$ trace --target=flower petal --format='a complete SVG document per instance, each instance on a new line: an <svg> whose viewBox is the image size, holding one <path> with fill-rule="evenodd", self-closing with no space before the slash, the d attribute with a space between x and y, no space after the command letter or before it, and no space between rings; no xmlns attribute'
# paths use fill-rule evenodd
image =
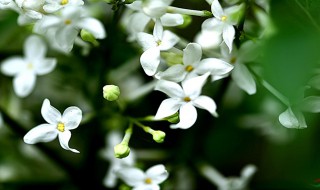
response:
<svg viewBox="0 0 320 190"><path fill-rule="evenodd" d="M225 43L228 46L229 50L229 54L232 50L232 46L235 35L235 30L233 26L231 25L225 25L225 27L223 29L223 34L222 36Z"/></svg>
<svg viewBox="0 0 320 190"><path fill-rule="evenodd" d="M178 111L181 106L181 101L175 98L171 98L163 100L159 107L157 112L155 116L155 119L161 119L172 115Z"/></svg>
<svg viewBox="0 0 320 190"><path fill-rule="evenodd" d="M40 142L49 142L53 140L57 137L58 133L54 125L50 124L42 124L37 126L32 129L25 135L23 139L25 143L30 144L34 144Z"/></svg>
<svg viewBox="0 0 320 190"><path fill-rule="evenodd" d="M197 117L197 113L196 108L191 104L193 103L187 103L183 105L182 105L179 112L179 119L180 119L179 123L171 125L170 126L171 128L176 129L176 128L187 129L191 127L196 121Z"/></svg>
<svg viewBox="0 0 320 190"><path fill-rule="evenodd" d="M45 120L46 121L51 124L56 125L61 121L61 114L57 109L50 105L50 101L47 99L46 98L43 102L41 110L41 113L43 117Z"/></svg>
<svg viewBox="0 0 320 190"><path fill-rule="evenodd" d="M51 3L53 4L46 4L43 6L43 10L48 13L52 13L57 11L58 10L64 6L59 5L61 4L55 3Z"/></svg>
<svg viewBox="0 0 320 190"><path fill-rule="evenodd" d="M288 109L279 115L279 122L284 126L288 128L298 128L299 126L299 122L297 118L290 107Z"/></svg>
<svg viewBox="0 0 320 190"><path fill-rule="evenodd" d="M183 51L183 61L184 65L191 65L200 61L202 56L202 50L200 45L196 43L189 43Z"/></svg>
<svg viewBox="0 0 320 190"><path fill-rule="evenodd" d="M202 30L205 31L214 31L220 34L224 31L223 30L224 23L219 20L215 18L208 18L210 19L206 19L203 23L202 26Z"/></svg>
<svg viewBox="0 0 320 190"><path fill-rule="evenodd" d="M161 23L160 19L156 19L153 32L153 35L156 41L160 41L159 40L161 41L163 37L163 27Z"/></svg>
<svg viewBox="0 0 320 190"><path fill-rule="evenodd" d="M56 32L55 36L57 43L63 51L69 52L72 50L74 42L79 32L80 31L76 30L73 26L66 26L64 27L60 27Z"/></svg>
<svg viewBox="0 0 320 190"><path fill-rule="evenodd" d="M160 63L160 49L157 47L153 47L147 50L141 55L140 59L141 65L145 72L148 76L152 76L155 74Z"/></svg>
<svg viewBox="0 0 320 190"><path fill-rule="evenodd" d="M170 97L172 98L176 98L177 97L182 98L184 97L184 93L180 85L174 82L162 80L159 80L155 87L155 91L156 90L160 91L166 94Z"/></svg>
<svg viewBox="0 0 320 190"><path fill-rule="evenodd" d="M145 177L146 177L143 171L139 169L131 167L125 167L121 169L116 171L116 175L120 178L127 184L130 186L138 186L144 184Z"/></svg>
<svg viewBox="0 0 320 190"><path fill-rule="evenodd" d="M68 107L64 112L62 116L62 121L64 124L66 129L70 130L74 129L78 127L81 121L82 117L82 112L78 107L72 106L73 107Z"/></svg>
<svg viewBox="0 0 320 190"><path fill-rule="evenodd" d="M145 51L153 47L156 47L157 45L156 41L155 40L153 35L147 33L141 32L140 31L137 35L137 41L142 47L144 51Z"/></svg>
<svg viewBox="0 0 320 190"><path fill-rule="evenodd" d="M200 94L205 83L207 79L210 74L208 71L206 74L199 76L184 80L183 82L182 80L182 87L184 92L187 97L188 95L191 99L198 97Z"/></svg>
<svg viewBox="0 0 320 190"><path fill-rule="evenodd" d="M23 69L24 69L26 64L24 59L21 57L11 57L4 60L1 66L1 72L6 75L11 76L13 76L19 73Z"/></svg>
<svg viewBox="0 0 320 190"><path fill-rule="evenodd" d="M20 73L14 78L13 83L14 90L16 94L20 97L25 97L29 95L32 91L34 88L36 81L36 75L31 71L26 71Z"/></svg>
<svg viewBox="0 0 320 190"><path fill-rule="evenodd" d="M222 16L227 16L223 14L225 13L224 12L218 0L214 0L211 5L211 9L212 13L214 16L215 17L219 19L221 19Z"/></svg>
<svg viewBox="0 0 320 190"><path fill-rule="evenodd" d="M207 96L201 96L197 97L194 101L193 99L193 105L199 108L207 110L209 113L216 117L218 117L218 115L216 111L217 107L215 102L214 101L214 100Z"/></svg>
<svg viewBox="0 0 320 190"><path fill-rule="evenodd" d="M185 79L185 78L187 74L186 69L185 71L185 66L184 66L180 64L177 64L170 67L166 70L163 72L158 72L155 77L158 79L161 79L176 82L180 82Z"/></svg>
<svg viewBox="0 0 320 190"><path fill-rule="evenodd" d="M160 45L159 46L160 50L168 50L174 46L179 40L179 37L173 33L167 30L166 29L163 33L163 37Z"/></svg>
<svg viewBox="0 0 320 190"><path fill-rule="evenodd" d="M177 14L167 13L165 14L161 17L160 17L162 25L165 26L175 26L182 25L184 22L183 16L181 14Z"/></svg>
<svg viewBox="0 0 320 190"><path fill-rule="evenodd" d="M34 69L36 73L36 74L41 75L43 75L49 73L55 68L57 61L55 58L50 58L48 59L42 59L38 61L34 62Z"/></svg>
<svg viewBox="0 0 320 190"><path fill-rule="evenodd" d="M75 153L81 153L78 150L70 148L68 144L71 137L71 132L68 130L63 131L65 132L59 132L58 136L61 147L65 149L65 150L69 150Z"/></svg>
<svg viewBox="0 0 320 190"><path fill-rule="evenodd" d="M234 67L234 66L226 62L219 59L213 58L202 59L199 65L196 69L196 72L199 74L204 74L209 71L211 74L212 81L214 81L218 79L221 79L221 76L225 77Z"/></svg>
<svg viewBox="0 0 320 190"><path fill-rule="evenodd" d="M82 19L76 23L76 26L80 28L78 29L84 29L88 31L97 39L102 39L106 37L106 33L103 25L100 21L94 18L85 18L83 19Z"/></svg>
<svg viewBox="0 0 320 190"><path fill-rule="evenodd" d="M252 75L248 69L245 65L241 63L236 63L238 64L235 64L234 68L231 74L231 76L233 80L241 89L245 91L250 95L255 94L256 92L256 85Z"/></svg>
<svg viewBox="0 0 320 190"><path fill-rule="evenodd" d="M160 184L161 183L167 179L169 174L168 174L167 170L166 170L164 165L160 164L158 165L156 165L150 168L146 171L146 176L152 179L152 182L156 184Z"/></svg>
<svg viewBox="0 0 320 190"><path fill-rule="evenodd" d="M47 47L43 40L38 36L34 35L28 37L24 44L24 54L29 61L38 59L44 57L47 51Z"/></svg>

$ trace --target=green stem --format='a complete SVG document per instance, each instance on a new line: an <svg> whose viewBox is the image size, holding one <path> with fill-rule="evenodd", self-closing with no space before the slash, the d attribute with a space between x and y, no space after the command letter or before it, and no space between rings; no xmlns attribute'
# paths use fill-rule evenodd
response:
<svg viewBox="0 0 320 190"><path fill-rule="evenodd" d="M129 126L127 129L126 129L124 138L123 139L121 143L125 143L127 146L129 142L132 134L133 128L133 126L131 122Z"/></svg>

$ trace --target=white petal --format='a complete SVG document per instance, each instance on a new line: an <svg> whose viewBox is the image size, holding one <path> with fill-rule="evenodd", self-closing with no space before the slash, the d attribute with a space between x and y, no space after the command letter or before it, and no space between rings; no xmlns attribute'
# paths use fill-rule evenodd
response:
<svg viewBox="0 0 320 190"><path fill-rule="evenodd" d="M279 115L279 122L284 126L288 128L298 128L299 126L299 122L297 118L293 112L291 108L288 108L288 109Z"/></svg>
<svg viewBox="0 0 320 190"><path fill-rule="evenodd" d="M25 10L25 15L31 18L32 19L41 19L43 15L40 13L36 11L32 10Z"/></svg>
<svg viewBox="0 0 320 190"><path fill-rule="evenodd" d="M57 137L58 133L54 125L48 124L42 124L37 126L32 129L25 135L23 139L25 143L30 144L34 144L40 142L49 142L53 140Z"/></svg>
<svg viewBox="0 0 320 190"><path fill-rule="evenodd" d="M29 71L25 71L25 72L20 73L14 78L13 83L14 90L16 94L20 97L25 97L29 95L32 91L34 88L36 81L36 76L33 72Z"/></svg>
<svg viewBox="0 0 320 190"><path fill-rule="evenodd" d="M219 115L216 112L217 107L215 102L214 101L214 100L207 96L201 96L197 97L194 101L193 99L193 105L199 108L204 109L206 110L214 116L216 117Z"/></svg>
<svg viewBox="0 0 320 190"><path fill-rule="evenodd" d="M162 1L156 0L158 1L152 0L145 0L143 1L142 2L142 8L145 13L149 16L151 17L158 18L165 14L167 9L168 5L170 5L173 0L160 0Z"/></svg>
<svg viewBox="0 0 320 190"><path fill-rule="evenodd" d="M47 49L47 47L43 40L38 36L34 35L28 37L24 44L24 53L26 57L29 61L37 59L42 58L45 56Z"/></svg>
<svg viewBox="0 0 320 190"><path fill-rule="evenodd" d="M161 23L160 19L156 19L153 32L153 35L156 41L160 41L159 40L161 41L163 37L163 27Z"/></svg>
<svg viewBox="0 0 320 190"><path fill-rule="evenodd" d="M167 13L165 14L161 17L160 17L162 25L165 26L175 26L182 25L184 22L183 16L181 14L177 14Z"/></svg>
<svg viewBox="0 0 320 190"><path fill-rule="evenodd" d="M145 72L148 76L152 76L155 74L160 63L160 49L157 47L153 47L147 50L141 55L140 60L142 66Z"/></svg>
<svg viewBox="0 0 320 190"><path fill-rule="evenodd" d="M37 21L34 27L38 29L37 30L44 30L42 29L47 30L49 28L55 27L59 25L62 21L59 17L51 15L47 15L49 16L44 16L42 20ZM35 30L34 28L34 31L35 32L38 32L36 31Z"/></svg>
<svg viewBox="0 0 320 190"><path fill-rule="evenodd" d="M202 30L201 32L196 35L195 40L196 43L200 44L203 49L209 49L218 48L222 41L221 32L219 32L208 30Z"/></svg>
<svg viewBox="0 0 320 190"><path fill-rule="evenodd" d="M179 115L179 119L180 119L179 123L171 125L170 127L174 129L176 128L187 129L191 127L196 121L197 117L197 113L196 108L191 104L193 103L186 103L180 108Z"/></svg>
<svg viewBox="0 0 320 190"><path fill-rule="evenodd" d="M235 36L235 30L233 26L231 25L225 25L225 27L223 29L223 36L222 36L225 43L228 47L229 48L229 52L233 51L232 50L233 41Z"/></svg>
<svg viewBox="0 0 320 190"><path fill-rule="evenodd" d="M141 9L142 7L142 1L134 1L134 2L130 4L126 4L127 7L133 10L139 11L143 10Z"/></svg>
<svg viewBox="0 0 320 190"><path fill-rule="evenodd" d="M68 107L64 112L62 116L62 122L64 123L65 127L65 128L69 130L74 129L78 127L81 121L82 117L82 112L78 107L72 106L73 107Z"/></svg>
<svg viewBox="0 0 320 190"><path fill-rule="evenodd" d="M156 165L150 168L146 171L146 176L152 179L152 182L156 184L160 184L161 183L167 179L169 174L168 174L167 170L166 170L164 165L160 164L158 165Z"/></svg>
<svg viewBox="0 0 320 190"><path fill-rule="evenodd" d="M257 168L255 165L251 165L251 164L246 166L242 169L241 173L241 177L243 180L247 180L247 181L252 177L255 172L256 174Z"/></svg>
<svg viewBox="0 0 320 190"><path fill-rule="evenodd" d="M242 44L240 48L239 47L238 57L237 59L244 62L251 62L255 60L259 55L260 48L258 44L253 42L254 41L246 41L246 42Z"/></svg>
<svg viewBox="0 0 320 190"><path fill-rule="evenodd" d="M24 69L26 64L24 59L21 57L11 57L4 60L1 66L1 72L6 75L11 76L13 76L19 73L23 69Z"/></svg>
<svg viewBox="0 0 320 190"><path fill-rule="evenodd" d="M163 33L163 37L160 45L159 46L160 50L168 50L174 46L179 40L179 37L173 33L167 30L166 29Z"/></svg>
<svg viewBox="0 0 320 190"><path fill-rule="evenodd" d="M220 19L222 16L227 16L223 14L225 13L224 12L218 0L214 0L211 5L211 9L212 13L214 16L215 17Z"/></svg>
<svg viewBox="0 0 320 190"><path fill-rule="evenodd" d="M82 19L78 22L76 24L77 27L79 27L79 29L84 29L88 31L97 39L102 39L106 37L106 33L103 25L99 20L92 18L86 18Z"/></svg>
<svg viewBox="0 0 320 190"><path fill-rule="evenodd" d="M139 32L137 35L137 41L142 47L144 51L145 51L153 47L156 47L157 45L156 41L155 40L153 35L142 32Z"/></svg>
<svg viewBox="0 0 320 190"><path fill-rule="evenodd" d="M209 71L210 72L212 77L212 81L214 81L221 78L221 76L228 76L225 74L228 74L234 67L230 64L226 62L219 59L213 58L202 59L196 70L196 72L199 74L203 74Z"/></svg>
<svg viewBox="0 0 320 190"><path fill-rule="evenodd" d="M235 64L233 71L232 70L231 76L233 80L241 89L245 91L249 94L251 95L256 93L256 85L252 75L245 65L241 63L236 63L238 64Z"/></svg>
<svg viewBox="0 0 320 190"><path fill-rule="evenodd" d="M68 130L63 131L65 132L59 132L58 136L61 147L65 149L65 150L69 150L75 153L81 153L78 150L70 148L68 144L71 137L71 132Z"/></svg>
<svg viewBox="0 0 320 190"><path fill-rule="evenodd" d="M37 60L34 64L34 69L36 73L36 74L41 75L43 75L49 73L55 68L57 61L55 58L50 58L52 59L45 59L38 61Z"/></svg>
<svg viewBox="0 0 320 190"><path fill-rule="evenodd" d="M139 12L140 13L135 13L130 16L128 24L128 31L135 34L139 32L143 32L145 28L150 21L150 17L149 17L144 14ZM153 37L152 40L154 40Z"/></svg>
<svg viewBox="0 0 320 190"><path fill-rule="evenodd" d="M224 31L223 30L224 23L219 20L215 18L209 18L211 19L207 19L203 22L202 26L202 30L207 31L214 31L220 34Z"/></svg>
<svg viewBox="0 0 320 190"><path fill-rule="evenodd" d="M192 99L197 97L199 96L206 81L210 73L209 72L201 76L199 76L182 81L182 87L184 92L186 96L188 96Z"/></svg>
<svg viewBox="0 0 320 190"><path fill-rule="evenodd" d="M202 50L200 45L196 43L189 43L183 51L183 61L184 65L190 65L196 63L200 61L202 56Z"/></svg>
<svg viewBox="0 0 320 190"><path fill-rule="evenodd" d="M155 90L161 91L162 92L166 94L170 97L174 98L177 97L182 98L184 97L184 93L180 85L174 82L162 80L159 80L157 84L156 85Z"/></svg>
<svg viewBox="0 0 320 190"><path fill-rule="evenodd" d="M159 107L157 112L155 116L155 119L161 119L172 115L178 111L181 105L181 101L175 98L171 98L163 100Z"/></svg>
<svg viewBox="0 0 320 190"><path fill-rule="evenodd" d="M130 186L137 186L143 184L144 184L145 176L144 172L139 169L131 167L124 167L116 172L116 175L120 178L127 184Z"/></svg>
<svg viewBox="0 0 320 190"><path fill-rule="evenodd" d="M62 5L61 7L61 5L57 3L58 4L45 4L43 7L44 11L48 13L52 13L57 11L63 7Z"/></svg>
<svg viewBox="0 0 320 190"><path fill-rule="evenodd" d="M51 124L56 125L61 121L61 114L57 109L50 105L50 101L47 99L46 98L43 102L41 110L41 113L43 117L45 120L46 121Z"/></svg>
<svg viewBox="0 0 320 190"><path fill-rule="evenodd" d="M72 27L74 26L63 26L65 27L60 27L56 32L56 39L57 43L63 51L69 52L72 50L75 39L77 36L79 32L79 31L74 28Z"/></svg>
<svg viewBox="0 0 320 190"><path fill-rule="evenodd" d="M180 64L178 64L170 67L166 70L163 72L161 72L157 73L156 77L157 79L161 79L170 81L175 82L180 82L185 79L185 78L187 74L186 69L185 71L185 66Z"/></svg>

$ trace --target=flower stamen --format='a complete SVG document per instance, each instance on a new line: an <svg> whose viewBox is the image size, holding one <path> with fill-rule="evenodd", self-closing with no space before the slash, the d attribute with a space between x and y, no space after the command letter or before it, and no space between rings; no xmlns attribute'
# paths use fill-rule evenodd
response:
<svg viewBox="0 0 320 190"><path fill-rule="evenodd" d="M184 100L186 102L190 102L191 100L191 98L189 97L184 97L183 101Z"/></svg>
<svg viewBox="0 0 320 190"><path fill-rule="evenodd" d="M222 16L221 19L221 21L225 22L227 20L227 16Z"/></svg>
<svg viewBox="0 0 320 190"><path fill-rule="evenodd" d="M160 46L162 42L161 40L157 40L156 42L157 46Z"/></svg>
<svg viewBox="0 0 320 190"><path fill-rule="evenodd" d="M67 25L68 25L72 23L73 22L69 19L67 19L63 22Z"/></svg>
<svg viewBox="0 0 320 190"><path fill-rule="evenodd" d="M190 72L194 70L194 67L190 65L189 65L185 67L185 70L188 72Z"/></svg>
<svg viewBox="0 0 320 190"><path fill-rule="evenodd" d="M236 63L237 58L236 57L232 57L230 60L231 65L232 64Z"/></svg>
<svg viewBox="0 0 320 190"><path fill-rule="evenodd" d="M70 1L67 0L61 0L60 4L63 5L69 4L67 3Z"/></svg>
<svg viewBox="0 0 320 190"><path fill-rule="evenodd" d="M152 184L152 179L150 178L146 178L145 181L146 184Z"/></svg>
<svg viewBox="0 0 320 190"><path fill-rule="evenodd" d="M61 132L64 132L65 131L65 127L64 123L60 122L57 124L57 130Z"/></svg>

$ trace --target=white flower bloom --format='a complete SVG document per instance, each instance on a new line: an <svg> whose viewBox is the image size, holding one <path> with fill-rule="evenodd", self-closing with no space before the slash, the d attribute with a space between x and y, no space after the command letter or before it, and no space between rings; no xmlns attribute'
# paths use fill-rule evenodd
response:
<svg viewBox="0 0 320 190"><path fill-rule="evenodd" d="M161 119L172 115L179 110L179 123L169 126L172 128L177 128L186 129L191 127L195 123L197 118L197 114L196 107L207 110L211 114L217 117L216 109L216 105L214 101L208 96L200 95L202 88L206 81L210 73L206 73L206 74L186 80L182 82L182 88L179 84L169 81L160 80L156 86L155 90L161 91L167 94L170 98L163 100L155 116L155 119Z"/></svg>
<svg viewBox="0 0 320 190"><path fill-rule="evenodd" d="M78 35L81 29L84 29L91 33L96 39L102 39L106 37L105 29L102 23L98 20L94 18L85 15L85 10L81 7L77 7L69 6L61 10L61 15L57 16L53 15L44 16L41 20L36 23L34 27L34 32L42 34L47 35L50 41L55 42L59 45L61 49L67 52L71 51L76 38Z"/></svg>
<svg viewBox="0 0 320 190"><path fill-rule="evenodd" d="M133 190L160 190L160 188L159 184L166 180L167 179L169 174L168 173L164 166L164 165L159 164L154 166L150 168L145 172L139 169L131 167L122 168L122 169L117 171L116 174L128 185L134 187Z"/></svg>
<svg viewBox="0 0 320 190"><path fill-rule="evenodd" d="M46 44L42 40L42 39L37 36L31 36L24 42L24 53L25 57L11 57L3 61L1 68L2 73L9 76L14 76L13 85L15 93L20 97L25 97L31 93L35 85L36 81L36 75L42 75L47 74L53 70L56 64L56 59L52 58L44 58L47 50Z"/></svg>
<svg viewBox="0 0 320 190"><path fill-rule="evenodd" d="M20 14L23 14L33 19L41 19L43 15L42 16L41 10L45 2L45 0L36 0L38 1L32 0L15 0L16 3L19 8L21 8L21 10Z"/></svg>
<svg viewBox="0 0 320 190"><path fill-rule="evenodd" d="M218 0L214 0L211 5L211 10L215 18L211 18L204 21L202 25L202 30L216 31L217 32L222 33L222 37L225 43L228 47L230 52L232 51L232 46L235 35L235 30L233 25L236 25L238 21L238 18L235 19L233 15L237 12L239 12L239 11L242 6L233 6L223 10Z"/></svg>
<svg viewBox="0 0 320 190"><path fill-rule="evenodd" d="M138 0L132 3L127 5L128 8L135 11L134 13L127 15L123 16L129 19L124 19L124 24L123 24L127 30L129 34L129 38L128 39L129 41L133 41L137 38L137 34L144 31L148 23L152 20L160 19L162 25L165 26L175 26L182 25L184 22L183 16L180 14L164 13L164 11L168 6L172 2L166 2L154 1L146 2L142 3L142 1ZM152 6L154 3L158 5L156 6Z"/></svg>
<svg viewBox="0 0 320 190"><path fill-rule="evenodd" d="M183 64L177 64L170 67L165 71L157 73L156 77L159 79L170 80L168 81L179 82L186 79L205 74L206 72L210 72L212 80L213 81L220 79L226 76L233 68L233 66L226 62L219 59L213 58L208 58L201 60L202 54L201 46L196 43L189 43L183 51Z"/></svg>
<svg viewBox="0 0 320 190"><path fill-rule="evenodd" d="M140 60L142 66L144 70L147 75L152 76L155 74L160 63L160 51L163 51L168 50L174 46L179 40L179 39L176 35L171 32L167 30L164 31L159 19L158 19L154 27L153 35L142 32L138 33L137 38L139 44L143 47L144 51L145 52L141 55Z"/></svg>
<svg viewBox="0 0 320 190"><path fill-rule="evenodd" d="M246 92L250 95L255 94L256 92L256 84L252 74L251 73L245 64L245 63L250 62L256 59L259 54L259 50L258 46L251 41L246 41L248 42L243 43L239 49L233 48L231 55L228 50L225 46L222 46L221 51L221 52L223 59L234 65L234 68L232 72L231 71L231 76L233 80L237 85L240 88Z"/></svg>
<svg viewBox="0 0 320 190"><path fill-rule="evenodd" d="M78 127L81 121L82 117L82 111L77 107L73 106L69 107L64 111L62 115L58 110L50 105L50 101L47 99L45 99L42 105L41 112L42 116L48 123L43 124L39 125L32 129L25 135L23 139L25 143L30 144L34 144L40 142L49 142L53 140L58 136L60 144L63 149L73 151L71 152L79 153L79 151L75 149L70 148L68 144L71 137L71 132L69 131Z"/></svg>
<svg viewBox="0 0 320 190"><path fill-rule="evenodd" d="M46 0L46 3L48 3L43 6L44 11L46 11L48 13L52 13L57 11L61 9L62 8L70 6L79 6L84 4L85 3L81 0Z"/></svg>
<svg viewBox="0 0 320 190"><path fill-rule="evenodd" d="M120 170L125 167L129 167L134 165L135 161L135 159L134 150L131 149L130 153L127 157L120 159L116 158L114 155L114 146L118 144L122 141L120 133L116 131L113 131L108 134L106 139L107 143L107 147L103 150L102 155L102 156L110 162L109 168L107 173L103 181L103 183L106 187L111 188L115 187L116 185L117 179L116 172Z"/></svg>
<svg viewBox="0 0 320 190"><path fill-rule="evenodd" d="M201 167L201 172L204 176L218 187L218 190L246 190L248 187L249 180L250 180L257 169L256 166L252 165L248 165L243 168L241 172L241 176L239 177L230 177L226 178L218 171L214 168L210 166L206 165L205 165Z"/></svg>

